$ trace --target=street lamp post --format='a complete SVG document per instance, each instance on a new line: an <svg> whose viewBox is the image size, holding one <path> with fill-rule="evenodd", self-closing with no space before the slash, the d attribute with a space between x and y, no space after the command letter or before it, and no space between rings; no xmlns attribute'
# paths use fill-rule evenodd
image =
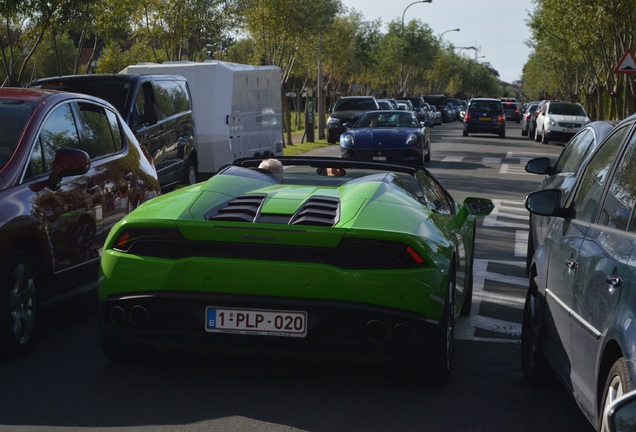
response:
<svg viewBox="0 0 636 432"><path fill-rule="evenodd" d="M450 32L459 32L460 30L460 28L455 28L457 29L453 29L447 30L441 33L439 37L439 41L441 42L444 34Z"/></svg>
<svg viewBox="0 0 636 432"><path fill-rule="evenodd" d="M402 92L403 96L406 96L406 91L404 71L404 42L403 44L401 56L401 82ZM413 5L419 3L432 3L432 0L420 0L411 3L407 5L403 12L402 17L401 23L402 29L402 36L404 39L404 22L405 14L408 8Z"/></svg>

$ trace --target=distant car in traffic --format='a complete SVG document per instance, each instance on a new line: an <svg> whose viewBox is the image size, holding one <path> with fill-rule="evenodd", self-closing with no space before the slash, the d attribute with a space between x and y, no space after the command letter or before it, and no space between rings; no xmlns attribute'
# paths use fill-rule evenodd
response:
<svg viewBox="0 0 636 432"><path fill-rule="evenodd" d="M581 104L550 100L543 105L536 119L535 137L535 141L548 144L550 140L554 140L567 141L582 127L591 121Z"/></svg>
<svg viewBox="0 0 636 432"><path fill-rule="evenodd" d="M497 134L501 138L505 138L506 132L506 120L504 111L501 103L499 99L491 98L473 98L468 103L467 109L463 121L463 136L466 137L471 133L484 133Z"/></svg>
<svg viewBox="0 0 636 432"><path fill-rule="evenodd" d="M521 119L521 114L516 99L512 98L500 98L506 116L506 120L516 121L516 123L520 123Z"/></svg>
<svg viewBox="0 0 636 432"><path fill-rule="evenodd" d="M400 110L386 111L368 111L354 124L345 124L349 128L340 136L341 157L355 159L396 161L410 163L423 166L425 162L430 161L431 155L430 130L427 122L420 122L413 112Z"/></svg>
<svg viewBox="0 0 636 432"><path fill-rule="evenodd" d="M371 96L343 96L338 99L327 121L327 143L334 144L340 141L340 136L346 129L343 123L355 123L365 112L373 110L379 110L380 107L375 97Z"/></svg>
<svg viewBox="0 0 636 432"><path fill-rule="evenodd" d="M525 207L534 215L552 217L546 233L532 260L522 321L521 362L524 378L530 385L541 385L553 382L555 375L566 388L591 424L600 431L603 427L602 414L620 394L636 387L636 331L635 327L636 305L636 219L634 215L636 204L636 140L636 116L631 116L618 124L598 147L581 172L567 199L563 199L564 192L559 188L545 189L528 194Z"/></svg>
<svg viewBox="0 0 636 432"><path fill-rule="evenodd" d="M525 104L524 107L525 107L521 113L521 118L520 122L521 126L521 136L528 136L529 132L530 125L533 120L534 113L535 113L539 105L539 101L534 101Z"/></svg>
<svg viewBox="0 0 636 432"><path fill-rule="evenodd" d="M0 88L0 282L0 357L13 358L25 355L31 350L36 338L43 308L73 296L96 289L100 254L110 228L132 210L161 193L155 168L116 109L105 101L88 95L45 90L17 88Z"/></svg>

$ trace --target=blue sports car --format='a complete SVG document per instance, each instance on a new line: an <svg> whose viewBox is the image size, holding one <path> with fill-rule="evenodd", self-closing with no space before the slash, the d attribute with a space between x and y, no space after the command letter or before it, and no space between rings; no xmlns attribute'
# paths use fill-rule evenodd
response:
<svg viewBox="0 0 636 432"><path fill-rule="evenodd" d="M344 124L348 128L340 137L341 156L345 158L384 161L398 161L422 166L426 162L430 161L430 134L429 125L425 122L420 123L413 112L398 110L383 110L366 112L355 124Z"/></svg>

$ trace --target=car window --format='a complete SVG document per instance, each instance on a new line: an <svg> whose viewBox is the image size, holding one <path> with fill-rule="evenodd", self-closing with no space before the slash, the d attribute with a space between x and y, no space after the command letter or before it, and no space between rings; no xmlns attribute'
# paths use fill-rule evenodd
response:
<svg viewBox="0 0 636 432"><path fill-rule="evenodd" d="M0 169L10 160L13 153L16 148L29 119L30 119L33 109L30 105L19 101L11 100L2 100L0 104Z"/></svg>
<svg viewBox="0 0 636 432"><path fill-rule="evenodd" d="M575 218L584 222L593 222L596 212L598 201L601 198L611 166L615 159L616 154L623 139L629 130L629 126L623 126L609 137L605 143L600 147L592 158L585 171L579 184L577 193L574 196L573 209Z"/></svg>
<svg viewBox="0 0 636 432"><path fill-rule="evenodd" d="M610 182L600 215L598 223L606 226L623 230L627 229L630 218L636 199L636 170L633 169L636 165L636 137L632 136L630 142L617 167ZM630 229L634 230L634 223Z"/></svg>
<svg viewBox="0 0 636 432"><path fill-rule="evenodd" d="M423 172L419 172L415 174L424 200L428 205L436 210L440 213L447 214L453 214L453 207L447 195L441 185L433 178L427 175Z"/></svg>
<svg viewBox="0 0 636 432"><path fill-rule="evenodd" d="M594 133L588 129L587 129L577 134L564 149L556 164L554 174L565 173L572 173L577 172L586 156L590 151L594 142Z"/></svg>
<svg viewBox="0 0 636 432"><path fill-rule="evenodd" d="M50 172L53 160L57 151L61 149L72 148L80 148L78 131L70 104L67 103L62 105L54 110L48 117L43 126L30 158L30 166L27 173L27 177L36 176Z"/></svg>
<svg viewBox="0 0 636 432"><path fill-rule="evenodd" d="M160 80L155 82L156 90L156 101L160 119L162 119L190 110L190 104L188 95L185 89L185 84L181 85L179 82L173 81L162 81Z"/></svg>
<svg viewBox="0 0 636 432"><path fill-rule="evenodd" d="M112 120L112 117L109 119L104 108L95 104L87 103L79 103L78 105L80 118L83 126L82 147L92 159L111 154L119 151L121 147L121 137L118 132L115 136ZM115 129L119 130L115 117Z"/></svg>
<svg viewBox="0 0 636 432"><path fill-rule="evenodd" d="M585 116L586 114L581 106L576 104L560 103L553 103L549 105L548 112L550 114L568 115L577 116Z"/></svg>

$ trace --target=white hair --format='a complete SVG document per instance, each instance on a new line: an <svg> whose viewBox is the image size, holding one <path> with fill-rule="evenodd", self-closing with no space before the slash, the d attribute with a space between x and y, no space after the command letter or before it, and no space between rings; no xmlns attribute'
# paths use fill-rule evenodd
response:
<svg viewBox="0 0 636 432"><path fill-rule="evenodd" d="M260 169L265 169L271 172L278 181L282 183L283 177L283 165L280 160L272 158L266 159L261 162L259 166Z"/></svg>

